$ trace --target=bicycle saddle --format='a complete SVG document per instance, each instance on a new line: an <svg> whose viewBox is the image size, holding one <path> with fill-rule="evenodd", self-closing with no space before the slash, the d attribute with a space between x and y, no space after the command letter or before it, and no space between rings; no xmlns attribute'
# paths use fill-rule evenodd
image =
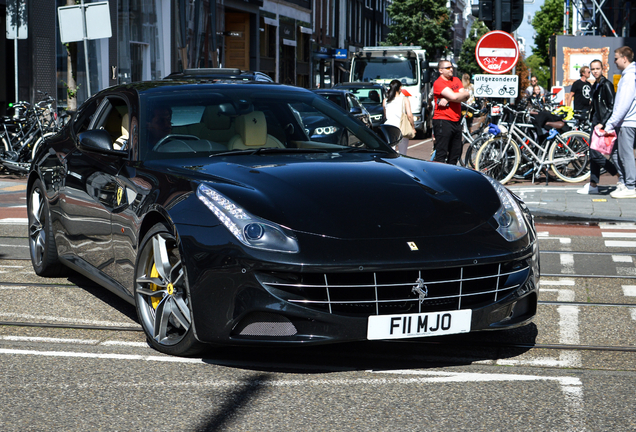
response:
<svg viewBox="0 0 636 432"><path fill-rule="evenodd" d="M555 121L553 122L546 122L544 127L545 129L549 129L553 128L558 130L564 127L565 126L565 122L563 121Z"/></svg>

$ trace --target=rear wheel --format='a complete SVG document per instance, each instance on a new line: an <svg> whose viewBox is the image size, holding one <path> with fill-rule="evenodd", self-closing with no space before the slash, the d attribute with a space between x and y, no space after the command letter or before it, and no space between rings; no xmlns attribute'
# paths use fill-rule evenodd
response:
<svg viewBox="0 0 636 432"><path fill-rule="evenodd" d="M477 154L475 161L475 169L504 184L510 180L516 173L520 158L520 154L519 149L516 143L504 136L499 138L499 136L490 139L482 145Z"/></svg>
<svg viewBox="0 0 636 432"><path fill-rule="evenodd" d="M166 354L184 356L198 354L204 346L195 339L192 323L192 311L184 265L180 257L177 241L164 224L157 224L151 228L142 241L135 271L135 301L139 319L150 344L157 350Z"/></svg>
<svg viewBox="0 0 636 432"><path fill-rule="evenodd" d="M552 169L556 176L566 182L580 182L588 179L590 175L589 152L589 135L580 131L572 131L561 135L555 139L549 151L549 160L552 165Z"/></svg>

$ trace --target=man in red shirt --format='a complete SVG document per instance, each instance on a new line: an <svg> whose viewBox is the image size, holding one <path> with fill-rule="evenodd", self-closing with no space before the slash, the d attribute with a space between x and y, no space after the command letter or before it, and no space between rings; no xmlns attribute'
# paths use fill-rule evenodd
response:
<svg viewBox="0 0 636 432"><path fill-rule="evenodd" d="M461 80L455 77L452 64L446 60L440 60L438 67L440 75L434 84L433 89L435 104L435 110L433 118L433 129L435 140L435 156L434 161L456 165L458 160L461 156L462 150L461 107L461 102L467 101L470 97L469 91L463 87Z"/></svg>

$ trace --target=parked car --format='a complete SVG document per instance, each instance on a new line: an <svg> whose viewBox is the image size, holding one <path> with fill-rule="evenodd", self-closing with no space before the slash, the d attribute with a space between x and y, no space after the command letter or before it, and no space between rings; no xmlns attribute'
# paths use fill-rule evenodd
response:
<svg viewBox="0 0 636 432"><path fill-rule="evenodd" d="M384 123L386 119L384 114L383 101L385 100L387 91L385 85L374 83L352 82L347 83L339 83L333 88L346 90L354 94L369 113L374 130L378 130L379 126Z"/></svg>
<svg viewBox="0 0 636 432"><path fill-rule="evenodd" d="M267 82L273 82L272 78L263 72L253 71L247 71L235 68L193 68L178 72L172 73L163 79L177 80L186 79L204 80L216 82L227 81L237 81L246 82L250 81Z"/></svg>
<svg viewBox="0 0 636 432"><path fill-rule="evenodd" d="M347 131L332 124L332 120L323 116L319 113L314 112L304 113L303 118L311 137L317 140L328 143L337 143L346 145L356 140ZM371 129L372 125L370 114L359 101L351 92L345 90L331 89L312 89L313 92L323 97L336 105Z"/></svg>
<svg viewBox="0 0 636 432"><path fill-rule="evenodd" d="M152 347L171 355L193 355L205 346L263 344L286 346L348 341L401 339L516 327L530 322L537 310L539 264L538 241L530 213L521 200L497 182L473 170L400 156L390 147L402 137L398 127L381 125L382 138L318 94L301 88L272 84L203 84L163 80L120 85L103 90L87 100L61 132L46 140L34 157L26 188L30 255L35 272L41 276L61 275L70 267L135 305L139 321ZM308 135L302 112L315 111L355 138L350 145L327 144Z"/></svg>

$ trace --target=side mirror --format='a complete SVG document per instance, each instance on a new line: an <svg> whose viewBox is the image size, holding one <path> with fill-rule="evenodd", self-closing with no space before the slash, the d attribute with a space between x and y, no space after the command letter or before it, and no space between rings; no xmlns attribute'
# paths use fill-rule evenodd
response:
<svg viewBox="0 0 636 432"><path fill-rule="evenodd" d="M96 129L94 130L90 130L79 134L79 141L78 146L81 150L86 151L119 156L123 157L128 156L128 151L124 150L118 150L114 149L112 138L108 132L102 129Z"/></svg>
<svg viewBox="0 0 636 432"><path fill-rule="evenodd" d="M429 63L427 60L423 60L420 64L422 73L422 83L429 83L431 80L429 65Z"/></svg>
<svg viewBox="0 0 636 432"><path fill-rule="evenodd" d="M355 106L350 109L350 114L354 115L358 115L362 114L363 111L362 110L360 107Z"/></svg>
<svg viewBox="0 0 636 432"><path fill-rule="evenodd" d="M399 143L402 138L402 132L398 127L390 125L384 124L379 126L379 128L385 141L388 145L393 146Z"/></svg>

